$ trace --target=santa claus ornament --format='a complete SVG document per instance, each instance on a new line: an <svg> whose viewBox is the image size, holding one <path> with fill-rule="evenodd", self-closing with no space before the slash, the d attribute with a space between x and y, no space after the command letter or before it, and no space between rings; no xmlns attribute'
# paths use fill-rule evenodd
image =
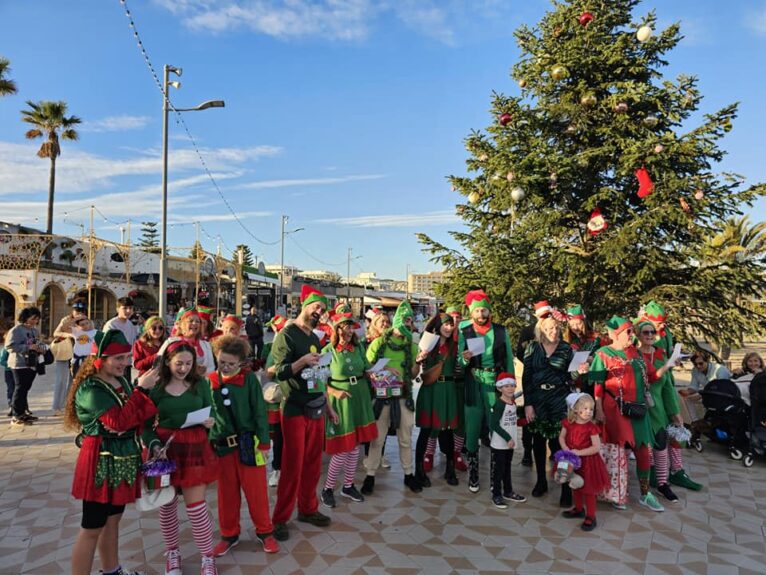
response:
<svg viewBox="0 0 766 575"><path fill-rule="evenodd" d="M599 208L595 208L592 212L589 219L587 223L587 228L589 233L593 236L597 235L607 229L608 225Z"/></svg>
<svg viewBox="0 0 766 575"><path fill-rule="evenodd" d="M635 175L638 181L639 185L638 193L638 197L643 199L649 196L652 192L654 188L654 185L648 172L643 166L635 171Z"/></svg>

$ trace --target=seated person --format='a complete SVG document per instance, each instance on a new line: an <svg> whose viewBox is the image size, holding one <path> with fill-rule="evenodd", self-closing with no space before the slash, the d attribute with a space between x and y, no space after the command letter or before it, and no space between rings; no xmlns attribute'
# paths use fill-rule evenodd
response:
<svg viewBox="0 0 766 575"><path fill-rule="evenodd" d="M731 379L731 374L724 365L713 362L709 353L705 351L701 350L694 353L691 357L693 365L691 382L687 394L700 392L708 382L718 379Z"/></svg>
<svg viewBox="0 0 766 575"><path fill-rule="evenodd" d="M758 353L754 352L750 352L745 355L740 368L733 370L733 377L737 379L738 382L748 382L752 380L755 375L763 371L764 371L764 361Z"/></svg>

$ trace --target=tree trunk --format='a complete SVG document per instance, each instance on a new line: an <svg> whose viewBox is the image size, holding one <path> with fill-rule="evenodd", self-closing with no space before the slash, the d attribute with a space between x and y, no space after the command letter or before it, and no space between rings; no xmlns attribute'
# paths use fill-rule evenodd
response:
<svg viewBox="0 0 766 575"><path fill-rule="evenodd" d="M55 170L56 158L51 156L51 164L49 178L49 194L48 199L47 222L47 226L46 233L52 236L54 195L55 183Z"/></svg>

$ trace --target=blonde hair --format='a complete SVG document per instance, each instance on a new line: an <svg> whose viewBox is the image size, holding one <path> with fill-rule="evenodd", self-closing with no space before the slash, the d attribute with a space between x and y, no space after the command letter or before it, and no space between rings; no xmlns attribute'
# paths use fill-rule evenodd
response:
<svg viewBox="0 0 766 575"><path fill-rule="evenodd" d="M572 406L568 411L567 417L568 421L572 423L576 422L577 412L584 402L588 402L590 404L591 408L595 409L595 401L593 397L588 394L583 394L576 400Z"/></svg>
<svg viewBox="0 0 766 575"><path fill-rule="evenodd" d="M561 336L561 325L554 318L549 316L545 318L540 319L535 326L534 330L535 336L535 340L539 343L543 344L543 338L547 339L542 331L544 327L552 323L556 326L559 337L560 340Z"/></svg>
<svg viewBox="0 0 766 575"><path fill-rule="evenodd" d="M383 312L380 312L372 318L370 325L368 329L368 338L372 340L382 335L386 328L380 327L380 323L385 317L389 322L389 329L391 326L391 322L389 317L387 313Z"/></svg>

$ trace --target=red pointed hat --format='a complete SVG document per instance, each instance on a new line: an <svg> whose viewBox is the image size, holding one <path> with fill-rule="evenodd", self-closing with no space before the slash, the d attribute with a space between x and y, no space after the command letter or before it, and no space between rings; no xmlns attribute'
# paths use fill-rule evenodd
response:
<svg viewBox="0 0 766 575"><path fill-rule="evenodd" d="M302 307L304 307L309 304L318 301L322 302L328 308L328 302L326 297L320 291L313 287L309 285L304 284L302 287L300 299Z"/></svg>
<svg viewBox="0 0 766 575"><path fill-rule="evenodd" d="M534 304L534 314L538 319L542 319L551 315L553 309L547 300L541 300Z"/></svg>
<svg viewBox="0 0 766 575"><path fill-rule="evenodd" d="M478 307L483 307L491 310L491 304L488 295L483 291L485 290L473 290L468 292L465 297L465 303L471 312Z"/></svg>

